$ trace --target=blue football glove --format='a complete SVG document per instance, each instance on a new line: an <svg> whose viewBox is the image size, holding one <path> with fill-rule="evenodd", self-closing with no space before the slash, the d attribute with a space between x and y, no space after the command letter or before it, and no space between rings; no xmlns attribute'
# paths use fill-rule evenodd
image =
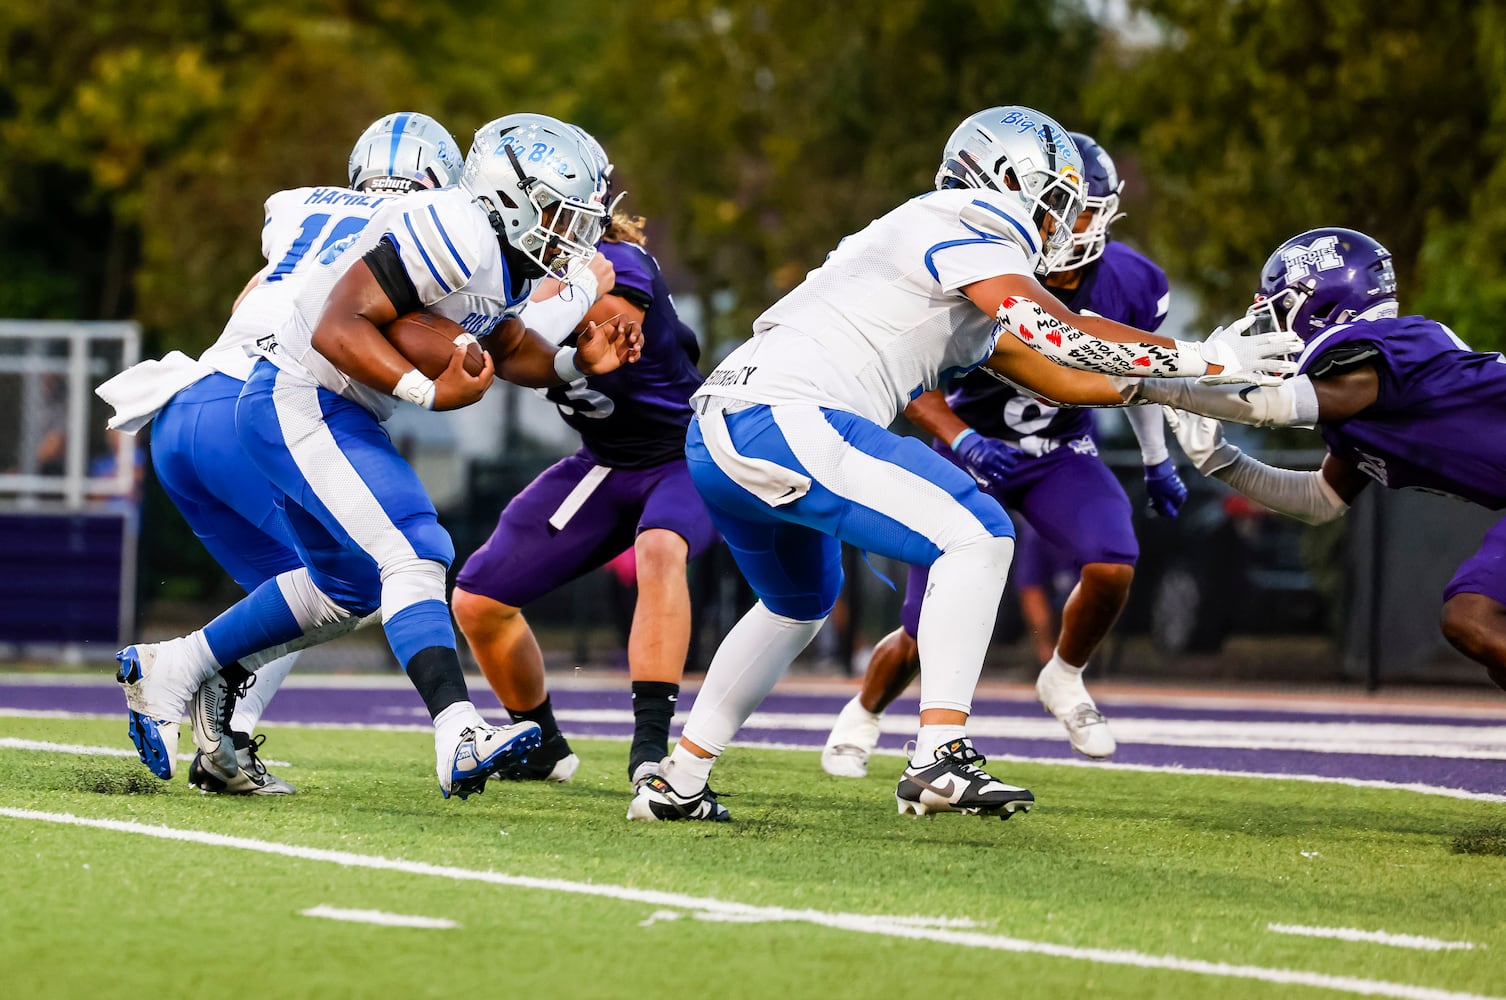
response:
<svg viewBox="0 0 1506 1000"><path fill-rule="evenodd" d="M1179 476L1171 459L1168 458L1156 465L1145 466L1145 480L1148 497L1148 507L1155 514L1169 518L1176 518L1188 495L1187 488Z"/></svg>
<svg viewBox="0 0 1506 1000"><path fill-rule="evenodd" d="M964 467L983 488L1004 488L1010 475L1023 456L1022 452L1009 446L1000 440L983 435L969 429L953 441L952 449L962 462Z"/></svg>

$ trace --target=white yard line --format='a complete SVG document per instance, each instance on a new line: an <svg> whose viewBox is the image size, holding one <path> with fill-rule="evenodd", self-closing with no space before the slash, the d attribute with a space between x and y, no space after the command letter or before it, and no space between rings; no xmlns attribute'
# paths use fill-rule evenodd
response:
<svg viewBox="0 0 1506 1000"><path fill-rule="evenodd" d="M459 927L458 923L448 919L388 913L383 911L358 909L344 909L321 905L300 911L300 915L348 922L372 924L384 926L435 929L453 929Z"/></svg>
<svg viewBox="0 0 1506 1000"><path fill-rule="evenodd" d="M1361 942L1430 951L1472 950L1477 946L1470 942L1447 941L1423 936L1399 934L1382 931L1368 931L1350 928L1319 927L1270 923L1266 929L1276 933L1293 935L1335 939L1352 942Z"/></svg>
<svg viewBox="0 0 1506 1000"><path fill-rule="evenodd" d="M0 749L8 749L47 752L75 755L138 758L136 751L120 748L46 742L7 737L0 737ZM262 763L266 765L285 768L294 766L288 762L262 758ZM193 754L178 754L176 758L180 761L192 761Z"/></svg>
<svg viewBox="0 0 1506 1000"><path fill-rule="evenodd" d="M1293 773L1260 772L1081 760L1077 758L998 754L989 757L996 762L1099 769L1161 774L1220 777L1342 785L1348 787L1407 792L1473 801L1506 803L1506 795L1424 784ZM317 723L273 722L274 728L343 730L383 732L432 732L431 725L411 724ZM112 719L116 717L84 713L42 712L0 709L0 716L84 719ZM823 745L748 740L736 746L803 752L819 752ZM135 756L132 751L101 747L74 747L57 743L57 752L91 753L103 756ZM0 749L53 749L34 742L0 737ZM872 755L900 759L907 756L901 751L877 747ZM287 762L263 759L268 766L285 768L295 766ZM586 736L582 739L612 739L608 736ZM1053 722L1053 734L1061 730ZM180 755L180 760L192 759L186 755Z"/></svg>
<svg viewBox="0 0 1506 1000"><path fill-rule="evenodd" d="M1361 995L1391 997L1403 1000L1501 1000L1429 987L1297 970L1215 962L1113 949L1083 948L968 931L921 926L906 918L772 907L613 885L511 875L299 846L269 841L131 822L0 807L0 815L19 820L76 826L334 864L345 867L401 872L408 874L610 899L668 910L717 915L711 919L793 922L853 932L1013 953L1037 954L1061 959L1320 988Z"/></svg>

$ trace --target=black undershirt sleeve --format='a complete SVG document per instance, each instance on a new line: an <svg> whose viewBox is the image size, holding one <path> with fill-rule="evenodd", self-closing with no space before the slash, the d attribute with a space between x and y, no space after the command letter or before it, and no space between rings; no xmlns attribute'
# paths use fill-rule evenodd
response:
<svg viewBox="0 0 1506 1000"><path fill-rule="evenodd" d="M424 308L424 306L411 279L403 265L395 244L389 238L384 238L372 249L365 254L363 259L399 316Z"/></svg>
<svg viewBox="0 0 1506 1000"><path fill-rule="evenodd" d="M652 296L642 290L637 288L618 285L613 288L609 294L619 297L647 313L652 303Z"/></svg>
<svg viewBox="0 0 1506 1000"><path fill-rule="evenodd" d="M1371 363L1379 356L1380 352L1374 345L1365 343L1354 343L1336 347L1322 353L1308 365L1307 372L1310 378L1319 379L1341 375Z"/></svg>

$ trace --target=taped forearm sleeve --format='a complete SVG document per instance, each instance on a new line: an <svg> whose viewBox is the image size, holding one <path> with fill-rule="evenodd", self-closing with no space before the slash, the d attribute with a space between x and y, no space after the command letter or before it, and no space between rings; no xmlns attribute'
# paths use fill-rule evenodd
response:
<svg viewBox="0 0 1506 1000"><path fill-rule="evenodd" d="M1056 363L1067 367L1117 376L1194 377L1205 375L1209 367L1197 343L1176 341L1171 347L1139 342L1124 343L1104 340L1052 316L1032 299L1010 296L1003 299L996 316L1002 327L1030 347Z"/></svg>
<svg viewBox="0 0 1506 1000"><path fill-rule="evenodd" d="M1191 379L1144 380L1136 388L1138 398L1219 419L1263 427L1314 427L1318 417L1318 400L1311 381L1305 374L1286 379L1278 386L1245 386L1205 385Z"/></svg>
<svg viewBox="0 0 1506 1000"><path fill-rule="evenodd" d="M580 286L572 284L563 287L560 294L541 301L529 301L519 314L524 324L557 346L563 343L580 324L593 303L593 296Z"/></svg>
<svg viewBox="0 0 1506 1000"><path fill-rule="evenodd" d="M1299 471L1276 468L1240 453L1232 463L1212 473L1213 477L1221 480L1237 491L1271 509L1311 524L1325 523L1337 519L1347 512L1348 506L1330 486L1320 471Z"/></svg>

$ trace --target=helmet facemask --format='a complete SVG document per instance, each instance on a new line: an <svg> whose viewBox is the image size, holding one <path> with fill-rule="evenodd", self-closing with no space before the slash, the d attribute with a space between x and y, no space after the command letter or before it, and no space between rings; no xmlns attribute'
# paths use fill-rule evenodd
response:
<svg viewBox="0 0 1506 1000"><path fill-rule="evenodd" d="M1051 234L1044 236L1041 258L1036 268L1037 274L1046 274L1064 268L1075 250L1074 223L1085 207L1080 181L1073 170L1068 167L1056 174L1037 170L1027 177L1024 194L1037 228L1044 231L1047 219L1052 221ZM1032 181L1038 190L1031 193Z"/></svg>
<svg viewBox="0 0 1506 1000"><path fill-rule="evenodd" d="M506 155L519 176L519 187L536 209L537 223L512 240L517 249L542 269L544 274L568 282L593 258L609 217L608 207L598 198L584 201L564 195L534 176L525 173L512 145L505 145Z"/></svg>

